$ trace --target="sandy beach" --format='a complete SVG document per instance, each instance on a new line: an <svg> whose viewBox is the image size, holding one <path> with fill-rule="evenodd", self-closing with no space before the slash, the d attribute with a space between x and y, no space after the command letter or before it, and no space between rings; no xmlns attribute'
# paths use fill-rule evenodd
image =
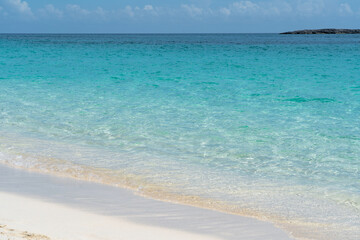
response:
<svg viewBox="0 0 360 240"><path fill-rule="evenodd" d="M191 233L163 227L151 226L130 222L125 219L90 213L61 205L24 197L12 194L0 193L2 207L0 211L1 221L5 223L2 228L5 230L5 236L16 239L70 239L78 240L93 239L153 239L195 239L204 240L206 239L213 240L221 238L209 236L202 234Z"/></svg>
<svg viewBox="0 0 360 240"><path fill-rule="evenodd" d="M229 239L291 239L286 233L269 223L245 217L232 215L198 208L149 199L139 196L128 190L109 186L70 179L56 177L14 169L0 165L0 240L35 239L70 239L74 240L119 239L129 240L134 239L192 239L196 240Z"/></svg>

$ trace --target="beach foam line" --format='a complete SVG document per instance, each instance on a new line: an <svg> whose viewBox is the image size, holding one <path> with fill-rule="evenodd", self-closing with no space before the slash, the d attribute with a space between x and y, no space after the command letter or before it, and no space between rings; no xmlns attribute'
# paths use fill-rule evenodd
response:
<svg viewBox="0 0 360 240"><path fill-rule="evenodd" d="M137 239L147 240L154 239L188 239L192 240L203 239L244 239L249 240L272 239L291 239L287 234L270 223L250 218L234 215L188 206L154 200L135 195L132 191L111 186L66 178L62 178L15 169L0 165L0 224L19 231L24 231L41 236L46 236L52 239L90 240L103 239L124 239L128 240Z"/></svg>

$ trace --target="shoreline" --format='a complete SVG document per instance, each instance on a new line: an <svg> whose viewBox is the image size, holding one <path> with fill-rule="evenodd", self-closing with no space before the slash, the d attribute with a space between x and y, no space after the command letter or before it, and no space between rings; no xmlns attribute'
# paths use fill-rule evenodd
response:
<svg viewBox="0 0 360 240"><path fill-rule="evenodd" d="M191 233L174 229L145 225L114 217L91 213L55 203L50 203L42 200L25 197L13 194L4 193L0 193L1 204L6 206L0 210L0 221L5 218L8 223L3 228L5 231L5 236L16 237L22 239L36 239L40 240L61 239L71 239L75 240L90 239L140 239L157 239L161 240L170 239L218 240L222 238L209 236L204 234ZM16 204L16 208L12 207Z"/></svg>
<svg viewBox="0 0 360 240"><path fill-rule="evenodd" d="M47 236L51 239L68 239L52 228L45 228L44 224L40 224L36 227L30 223L38 221L43 222L46 218L46 225L51 225L80 236L86 235L86 231L93 232L92 236L99 235L93 238L87 235L86 239L121 239L114 236L127 235L126 239L149 239L153 233L160 239L181 239L292 239L282 230L270 223L246 217L218 212L212 210L177 204L150 199L137 195L131 190L78 180L58 177L11 168L0 164L0 203L2 207L0 211L0 225L6 225L14 229ZM70 220L78 227L68 228L66 219L67 215L71 216ZM106 234L101 232L104 222L110 222L104 225L109 227ZM48 210L44 210L45 206L53 211L57 217L51 217ZM121 232L117 232L118 226L128 226ZM92 224L100 224L101 228L92 227L87 229ZM138 235L146 230L149 235Z"/></svg>

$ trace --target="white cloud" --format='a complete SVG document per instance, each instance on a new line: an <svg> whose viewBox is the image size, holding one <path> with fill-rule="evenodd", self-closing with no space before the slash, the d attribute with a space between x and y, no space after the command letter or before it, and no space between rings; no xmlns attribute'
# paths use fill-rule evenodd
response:
<svg viewBox="0 0 360 240"><path fill-rule="evenodd" d="M253 13L257 12L260 8L259 5L256 4L250 1L239 1L241 2L236 2L232 4L232 9L240 13Z"/></svg>
<svg viewBox="0 0 360 240"><path fill-rule="evenodd" d="M145 18L149 16L157 16L161 14L162 12L162 8L160 7L158 7L148 4L141 7L137 6L133 6L127 5L125 8L117 10L118 11L113 11L109 14L114 18L118 18L119 17L126 16L134 19Z"/></svg>
<svg viewBox="0 0 360 240"><path fill-rule="evenodd" d="M151 5L145 5L143 9L146 13L150 13L151 15L155 15L154 16L159 14L159 9L155 7L154 7Z"/></svg>
<svg viewBox="0 0 360 240"><path fill-rule="evenodd" d="M160 8L148 4L141 7L128 5L121 9L108 10L98 7L94 10L92 10L81 8L79 5L71 4L66 6L66 11L63 15L69 14L68 15L74 18L89 18L101 20L119 19L119 17L123 17L125 16L133 18L142 17L152 15L154 16L159 14Z"/></svg>
<svg viewBox="0 0 360 240"><path fill-rule="evenodd" d="M276 1L272 1L253 3L255 2L249 1L244 1L234 2L228 6L227 7L223 7L219 9L220 14L227 16L234 15L256 15L260 16L273 15L279 15L285 13L285 14L289 13L293 11L293 9L291 5L285 1L281 0L274 0Z"/></svg>
<svg viewBox="0 0 360 240"><path fill-rule="evenodd" d="M86 9L81 7L81 6L74 4L70 4L66 6L66 14L74 18L80 19L84 19L85 18L90 19L105 20L111 18L112 14L115 15L115 10L110 11L106 10L101 7L97 7L96 9L92 10Z"/></svg>
<svg viewBox="0 0 360 240"><path fill-rule="evenodd" d="M150 11L154 10L153 6L151 5L145 5L144 8L145 11Z"/></svg>
<svg viewBox="0 0 360 240"><path fill-rule="evenodd" d="M33 16L32 10L31 9L29 5L26 1L16 0L7 0L8 5L9 5L16 11L22 14L29 16Z"/></svg>
<svg viewBox="0 0 360 240"><path fill-rule="evenodd" d="M226 15L224 16L229 16L231 14L231 10L228 8L222 7L224 8L220 8L220 10L219 10L221 14Z"/></svg>
<svg viewBox="0 0 360 240"><path fill-rule="evenodd" d="M100 7L97 7L95 11L94 12L96 15L101 17L104 18L108 17L109 14L108 11L107 11Z"/></svg>
<svg viewBox="0 0 360 240"><path fill-rule="evenodd" d="M120 9L105 9L98 7L95 9L86 9L74 4L69 4L60 10L50 3L35 12L39 17L66 18L104 20L119 19L123 17L127 17L139 19L147 19L160 16L167 17L180 16L184 17L189 16L199 20L205 17L215 17L224 16L228 18L239 16L248 17L252 16L257 18L273 16L310 16L324 14L337 14L345 16L354 15L355 12L348 3L336 4L328 4L327 0L235 0L226 5L221 5L216 8L211 8L208 0L202 0L195 4L183 4L177 7L162 7L146 4L142 6L128 5ZM3 15L7 12L12 13L20 13L24 15L35 17L27 1L23 0L0 0L5 2L4 8L0 7L0 11ZM204 5L199 5L201 1Z"/></svg>
<svg viewBox="0 0 360 240"><path fill-rule="evenodd" d="M125 10L125 12L128 16L133 17L135 16L135 13L132 7L128 5L127 7L126 5L124 12Z"/></svg>
<svg viewBox="0 0 360 240"><path fill-rule="evenodd" d="M79 5L74 4L70 4L66 6L67 11L73 16L76 17L81 17L88 16L90 13L90 11L86 9L81 8Z"/></svg>
<svg viewBox="0 0 360 240"><path fill-rule="evenodd" d="M40 15L48 17L62 18L63 16L63 12L60 10L56 8L51 4L49 4L44 7L45 8L39 9L39 11Z"/></svg>
<svg viewBox="0 0 360 240"><path fill-rule="evenodd" d="M202 8L197 7L194 5L190 5L185 4L181 5L181 6L183 10L184 9L190 16L195 17L202 15L204 13L204 9Z"/></svg>
<svg viewBox="0 0 360 240"><path fill-rule="evenodd" d="M351 7L348 3L342 3L341 5L340 3L339 12L340 14L345 16L352 15L353 13L353 11Z"/></svg>

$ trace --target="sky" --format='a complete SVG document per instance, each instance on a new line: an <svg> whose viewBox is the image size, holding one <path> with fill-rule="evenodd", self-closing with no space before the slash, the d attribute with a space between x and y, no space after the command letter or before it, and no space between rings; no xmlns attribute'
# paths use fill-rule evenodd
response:
<svg viewBox="0 0 360 240"><path fill-rule="evenodd" d="M274 33L302 29L327 28L360 28L360 0L60 0L0 0L0 33L7 33Z"/></svg>

